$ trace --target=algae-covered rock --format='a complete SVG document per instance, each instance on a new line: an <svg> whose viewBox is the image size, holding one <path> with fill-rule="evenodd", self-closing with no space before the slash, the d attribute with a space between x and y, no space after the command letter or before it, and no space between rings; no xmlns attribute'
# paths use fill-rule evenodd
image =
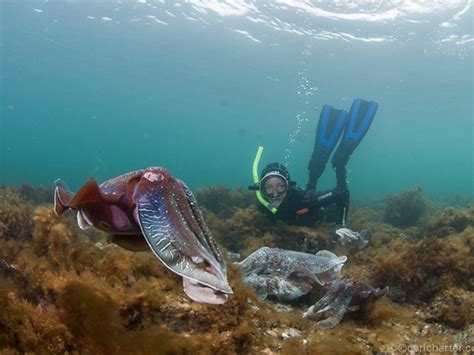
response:
<svg viewBox="0 0 474 355"><path fill-rule="evenodd" d="M31 233L33 225L31 218L32 207L22 199L20 193L16 190L2 187L0 190L0 239L27 240L31 238Z"/></svg>
<svg viewBox="0 0 474 355"><path fill-rule="evenodd" d="M32 203L36 205L48 203L53 203L54 195L54 191L51 187L40 186L36 187L26 183L20 184L19 191L20 195L23 199Z"/></svg>
<svg viewBox="0 0 474 355"><path fill-rule="evenodd" d="M405 227L414 226L425 212L427 206L422 194L422 190L419 186L400 194L394 195L390 195L386 200L384 215L384 221L398 227Z"/></svg>
<svg viewBox="0 0 474 355"><path fill-rule="evenodd" d="M474 204L466 208L456 207L448 207L444 209L439 213L434 216L430 217L426 223L426 228L428 233L439 238L445 237L454 233L461 232L469 226L474 226Z"/></svg>
<svg viewBox="0 0 474 355"><path fill-rule="evenodd" d="M451 327L459 329L474 321L474 293L458 288L450 288L445 290L434 299L430 304L428 308L428 314L427 319L434 322L443 323Z"/></svg>
<svg viewBox="0 0 474 355"><path fill-rule="evenodd" d="M223 185L218 185L218 186L202 188L198 188L196 194L196 198L199 204L215 214L220 218L228 218L235 212L236 208L245 209L254 203L255 197L253 193L246 191L242 188L238 188L234 191Z"/></svg>
<svg viewBox="0 0 474 355"><path fill-rule="evenodd" d="M391 298L399 302L417 303L431 301L438 293L451 287L460 287L470 290L474 290L474 259L464 250L457 249L448 242L432 238L425 238L414 245L407 242L393 241L385 250L379 252L372 267L372 276L376 286L389 286L391 290Z"/></svg>

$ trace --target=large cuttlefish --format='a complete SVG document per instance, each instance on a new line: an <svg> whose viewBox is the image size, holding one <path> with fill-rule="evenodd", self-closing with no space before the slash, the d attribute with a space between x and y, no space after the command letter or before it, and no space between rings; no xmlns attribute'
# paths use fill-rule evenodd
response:
<svg viewBox="0 0 474 355"><path fill-rule="evenodd" d="M183 182L172 177L166 169L159 167L152 167L124 174L98 185L92 178L75 194L71 193L65 184L57 180L54 199L54 211L59 215L70 209L77 211L77 222L80 228L86 229L92 226L109 234L111 241L124 248L135 251L150 249L166 267L183 278L184 291L192 300L203 303L218 304L224 303L232 292L227 280L227 271L225 262L216 244L191 191Z"/></svg>

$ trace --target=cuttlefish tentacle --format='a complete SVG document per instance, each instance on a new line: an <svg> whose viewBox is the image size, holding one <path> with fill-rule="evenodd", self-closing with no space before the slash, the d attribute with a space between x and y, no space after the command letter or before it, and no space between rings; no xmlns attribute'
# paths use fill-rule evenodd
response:
<svg viewBox="0 0 474 355"><path fill-rule="evenodd" d="M197 223L201 230L203 234L198 234L201 244L205 246L206 249L211 251L212 254L218 262L221 269L226 275L227 267L225 261L214 239L210 230L205 221L201 211L198 207L198 204L194 196L191 191L188 187L183 181L177 180L177 182L181 185L187 200L188 200L189 206Z"/></svg>
<svg viewBox="0 0 474 355"><path fill-rule="evenodd" d="M340 322L347 311L350 305L359 305L368 301L385 296L388 292L388 288L382 289L376 289L369 285L350 279L340 279L334 281L329 287L326 294L304 313L304 317L315 319L320 319L325 312L330 313L329 317L318 322L318 326L323 329L333 328Z"/></svg>
<svg viewBox="0 0 474 355"><path fill-rule="evenodd" d="M327 329L332 328L339 324L343 317L347 311L352 299L352 293L343 293L333 300L328 311L332 315L327 318L317 322L318 326L323 329Z"/></svg>
<svg viewBox="0 0 474 355"><path fill-rule="evenodd" d="M174 189L174 195L176 203L179 207L176 211L178 212L179 216L184 222L184 227L187 227L194 236L193 241L196 247L200 252L200 256L206 260L214 273L224 279L226 279L226 264L215 243L211 233L197 205L197 202L188 187L182 181L176 181L176 186Z"/></svg>
<svg viewBox="0 0 474 355"><path fill-rule="evenodd" d="M319 319L321 318L323 313L327 312L332 313L330 317L320 321L317 324L322 328L331 328L337 325L342 319L347 310L348 307L351 302L353 294L347 291L344 283L339 282L339 280L333 282L329 287L325 295L306 311L303 316L308 318Z"/></svg>

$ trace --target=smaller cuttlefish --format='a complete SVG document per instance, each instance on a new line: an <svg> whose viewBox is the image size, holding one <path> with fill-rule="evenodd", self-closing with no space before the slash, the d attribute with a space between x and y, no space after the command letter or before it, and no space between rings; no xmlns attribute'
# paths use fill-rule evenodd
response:
<svg viewBox="0 0 474 355"><path fill-rule="evenodd" d="M306 294L315 286L324 286L328 288L327 293L314 305L310 307L304 316L310 318L318 318L326 312L331 313L330 317L316 323L322 328L332 328L338 324L351 305L361 304L366 301L383 296L387 293L387 289L380 290L356 281L347 279L341 279L341 270L348 257L344 256L338 256L327 250L318 251L315 255L306 253L266 247L262 247L238 263L244 273L244 281L253 288L257 295L263 299L272 296L283 302L296 299Z"/></svg>

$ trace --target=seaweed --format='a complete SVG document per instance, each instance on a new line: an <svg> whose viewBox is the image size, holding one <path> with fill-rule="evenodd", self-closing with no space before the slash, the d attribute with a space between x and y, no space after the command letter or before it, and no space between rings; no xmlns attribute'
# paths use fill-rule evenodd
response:
<svg viewBox="0 0 474 355"><path fill-rule="evenodd" d="M61 311L61 320L67 327L76 340L76 347L105 354L116 353L120 354L139 353L149 353L172 354L197 351L199 347L198 343L172 332L161 326L157 325L138 331L127 331L123 325L119 310L119 306L107 293L80 282L71 282L62 291L58 301L58 305Z"/></svg>
<svg viewBox="0 0 474 355"><path fill-rule="evenodd" d="M218 242L224 246L229 251L241 253L243 258L262 246L276 247L284 249L297 250L305 252L315 252L321 249L325 249L329 247L331 243L330 232L330 226L326 225L318 228L311 228L303 226L294 226L279 222L275 223L270 220L254 205L246 208L237 208L230 218L223 220L219 219L216 215L208 211L205 212L205 217Z"/></svg>
<svg viewBox="0 0 474 355"><path fill-rule="evenodd" d="M272 233L274 228L264 214L257 210L256 206L251 206L244 209L237 207L231 217L223 221L219 219L216 215L211 212L205 213L205 218L208 223L211 230L219 243L223 245L228 250L235 252L240 252L244 250L250 242L255 246L255 241L261 238L266 233Z"/></svg>
<svg viewBox="0 0 474 355"><path fill-rule="evenodd" d="M375 285L380 287L389 286L391 290L391 298L399 302L408 302L413 303L430 301L440 292L450 287L461 286L468 290L474 290L474 261L466 251L457 249L448 242L444 242L434 238L425 238L414 245L406 242L396 241L391 242L386 250L379 253L373 265L372 276Z"/></svg>
<svg viewBox="0 0 474 355"><path fill-rule="evenodd" d="M66 344L72 340L72 335L68 332L67 327L60 322L54 309L42 307L38 307L21 298L14 292L9 292L0 288L0 349L8 347L13 347L22 352L54 353L55 354L63 353L66 349Z"/></svg>
<svg viewBox="0 0 474 355"><path fill-rule="evenodd" d="M254 194L239 187L234 191L223 185L218 185L218 186L202 188L198 188L196 194L196 198L201 205L218 216L220 218L229 218L234 213L236 208L246 208L253 204L255 200Z"/></svg>
<svg viewBox="0 0 474 355"><path fill-rule="evenodd" d="M428 219L426 223L426 229L428 234L435 236L438 238L443 238L451 234L464 231L468 226L474 226L474 204L466 208L452 207L445 208L438 214Z"/></svg>
<svg viewBox="0 0 474 355"><path fill-rule="evenodd" d="M471 322L473 322L474 316L474 293L458 288L450 288L443 291L443 292L436 296L429 306L427 312L427 320L439 323L443 323L449 326L457 329L461 329Z"/></svg>
<svg viewBox="0 0 474 355"><path fill-rule="evenodd" d="M427 205L422 195L422 190L420 186L418 186L403 193L395 195L390 195L386 200L385 209L383 218L386 222L398 227L407 227L416 225L421 216L426 212Z"/></svg>
<svg viewBox="0 0 474 355"><path fill-rule="evenodd" d="M223 185L218 186L205 188L198 188L196 192L196 198L199 204L215 214L222 218L226 218L230 216L233 212L233 207L230 202L231 200L231 189Z"/></svg>
<svg viewBox="0 0 474 355"><path fill-rule="evenodd" d="M27 240L31 237L31 233L33 225L30 217L31 215L32 207L24 201L18 191L8 188L1 187L0 190L0 239L9 240L9 239L22 240Z"/></svg>
<svg viewBox="0 0 474 355"><path fill-rule="evenodd" d="M351 220L355 226L370 227L374 235L371 246L361 251L348 250L349 260L343 270L344 275L381 287L391 286L389 296L370 305L350 311L338 327L325 331L318 330L312 321L302 318L301 313L319 296L318 289L299 301L288 305L262 301L243 282L239 268L233 264L228 264L228 278L234 293L226 303L218 306L198 304L188 299L182 290L182 280L163 266L151 252L130 252L108 242L105 234L94 229L83 231L77 228L72 215L57 217L48 205L34 209L32 198L26 201L16 189L0 189L0 206L8 212L0 215L0 353L11 353L152 353L165 354L194 353L198 354L297 353L378 353L407 341L451 344L463 333L446 327L467 329L472 313L474 228L468 225L461 231L454 229L442 238L426 238L430 233L429 222L438 223L439 216L432 217L427 224L401 230L381 222L382 214L370 206L354 209ZM321 225L311 228L272 222L255 207L253 195L241 190L230 192L228 210L222 215L205 209L205 218L219 243L226 248L245 255L264 245L309 252L331 247L330 231L333 226Z"/></svg>
<svg viewBox="0 0 474 355"><path fill-rule="evenodd" d="M37 205L49 203L53 203L53 199L54 193L53 189L48 187L42 186L35 187L26 183L22 183L18 189L21 197L25 200Z"/></svg>

